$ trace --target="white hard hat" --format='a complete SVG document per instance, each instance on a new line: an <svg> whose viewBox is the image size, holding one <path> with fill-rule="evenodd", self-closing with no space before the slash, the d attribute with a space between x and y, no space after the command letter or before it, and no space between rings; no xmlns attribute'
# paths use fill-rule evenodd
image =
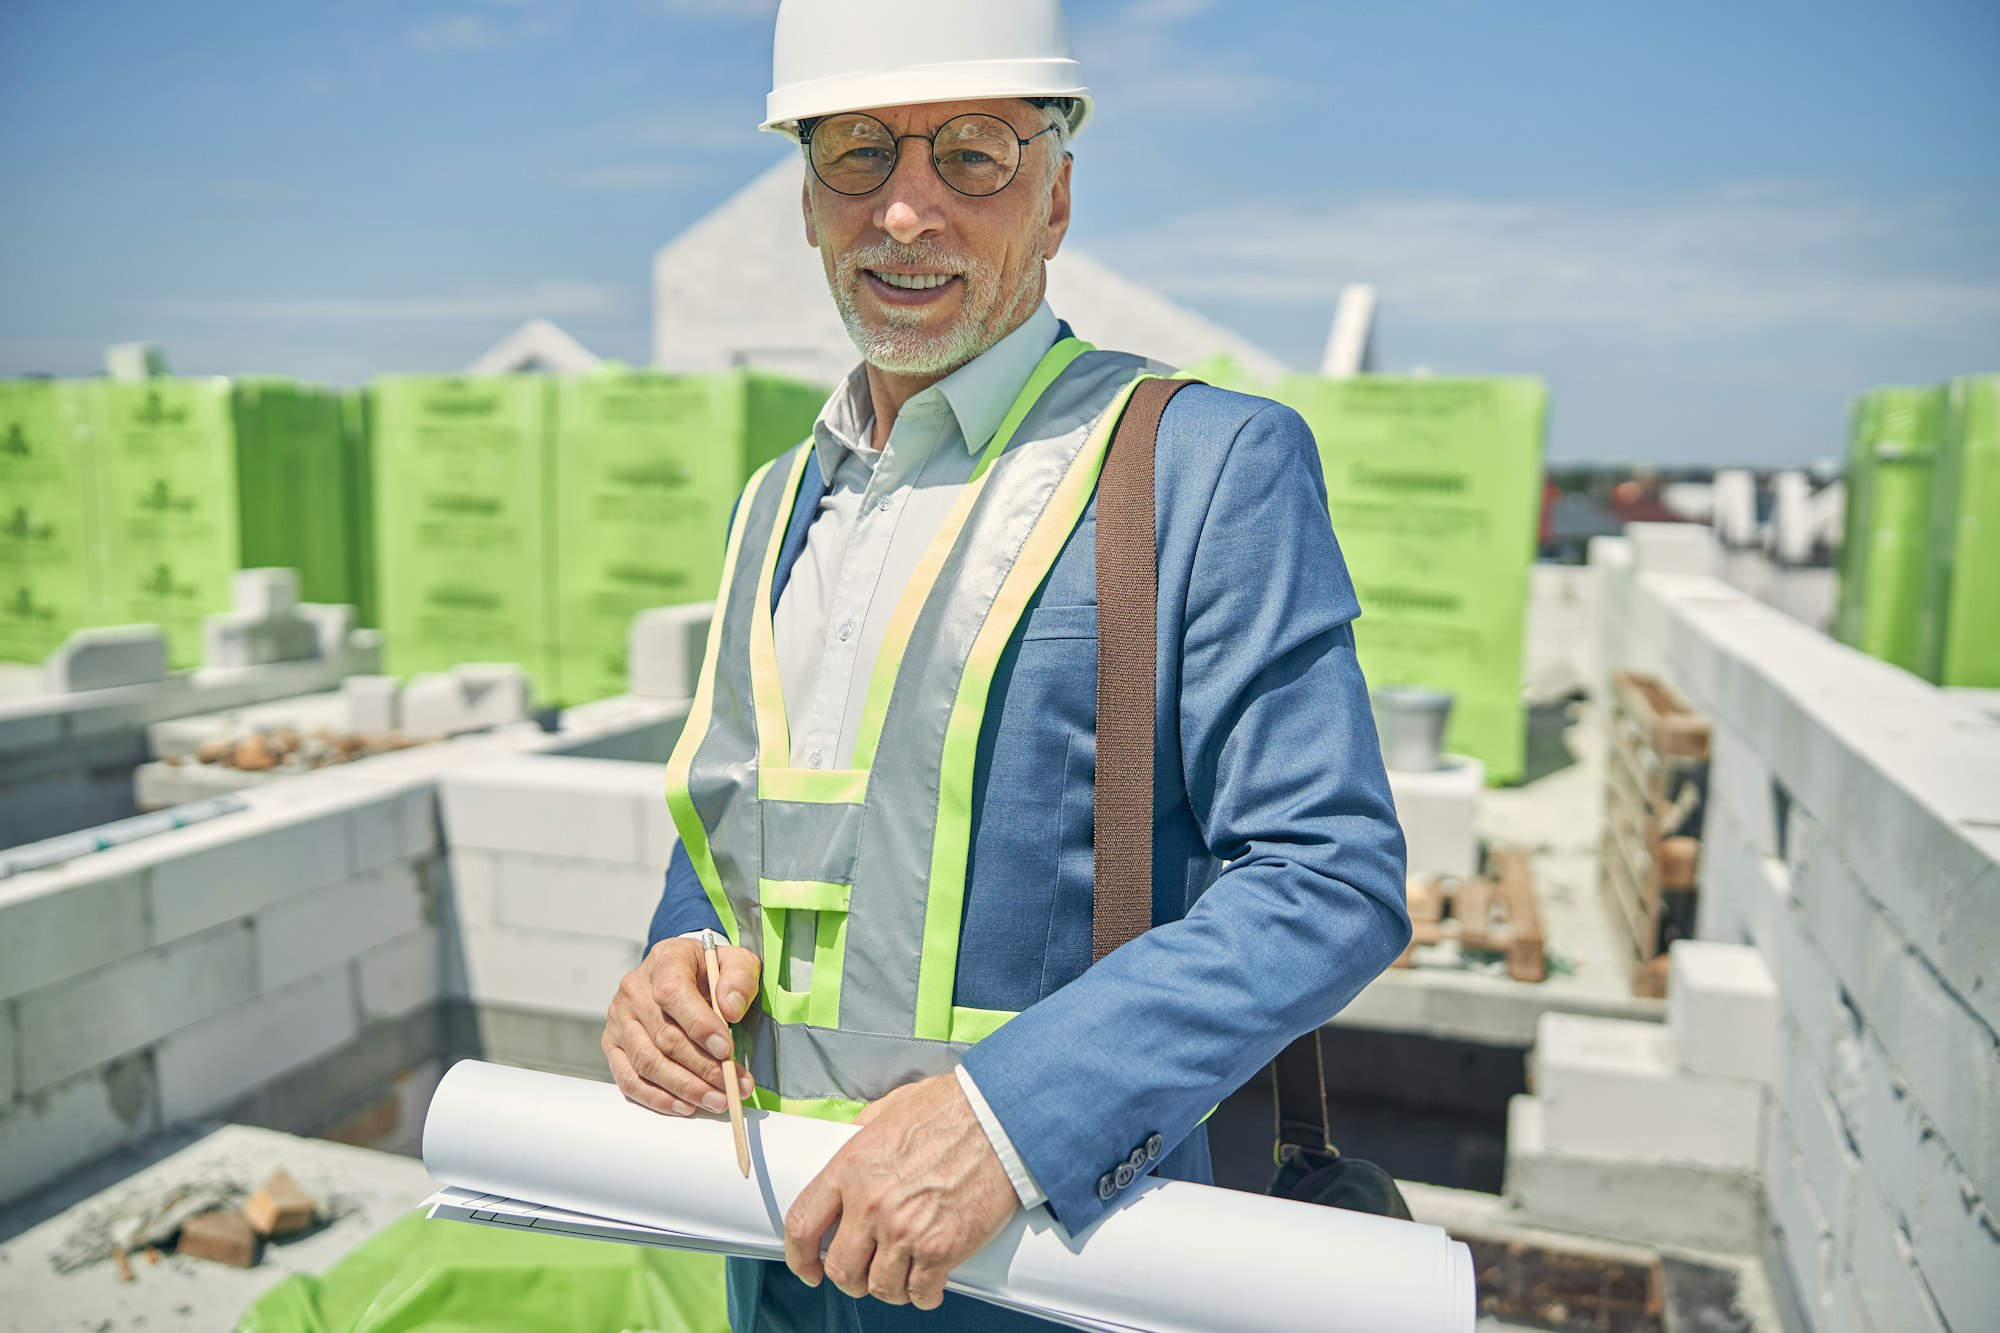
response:
<svg viewBox="0 0 2000 1333"><path fill-rule="evenodd" d="M929 102L1011 97L1072 99L1068 128L1073 136L1089 121L1094 104L1072 53L1062 0L782 0L776 21L772 86L762 129L797 138L799 121L845 111Z"/></svg>

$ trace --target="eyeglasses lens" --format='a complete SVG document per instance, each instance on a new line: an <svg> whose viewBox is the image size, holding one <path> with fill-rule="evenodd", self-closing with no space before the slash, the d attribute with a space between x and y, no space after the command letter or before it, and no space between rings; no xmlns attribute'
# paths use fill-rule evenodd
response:
<svg viewBox="0 0 2000 1333"><path fill-rule="evenodd" d="M1013 127L999 118L971 113L948 121L932 139L932 158L939 176L954 190L970 196L992 195L1010 183L1019 166L1020 146ZM828 188L846 195L864 195L879 187L893 173L897 158L897 138L882 122L863 114L831 116L814 127L809 142L814 172Z"/></svg>

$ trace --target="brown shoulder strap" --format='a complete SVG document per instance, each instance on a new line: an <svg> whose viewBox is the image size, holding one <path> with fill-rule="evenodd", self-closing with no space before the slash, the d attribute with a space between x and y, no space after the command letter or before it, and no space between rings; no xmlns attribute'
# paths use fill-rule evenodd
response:
<svg viewBox="0 0 2000 1333"><path fill-rule="evenodd" d="M1155 450L1159 424L1168 402L1189 380L1155 379L1142 382L1132 395L1110 445L1097 491L1096 574L1098 601L1097 720L1094 798L1094 854L1093 961L1148 930L1152 921L1152 835L1156 660Z"/></svg>

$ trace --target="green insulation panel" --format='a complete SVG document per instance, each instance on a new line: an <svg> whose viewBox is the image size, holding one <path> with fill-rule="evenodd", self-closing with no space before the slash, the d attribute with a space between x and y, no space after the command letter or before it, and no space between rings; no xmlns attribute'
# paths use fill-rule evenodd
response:
<svg viewBox="0 0 2000 1333"><path fill-rule="evenodd" d="M1340 380L1300 376L1275 385L1272 395L1299 411L1315 432L1324 470L1333 524L1364 611L1356 630L1357 653L1371 685L1416 684L1451 691L1456 696L1445 746L1483 761L1490 783L1517 782L1526 770L1526 719L1522 696L1523 644L1530 566L1535 559L1548 399L1545 384L1533 378L1412 378L1369 376Z"/></svg>
<svg viewBox="0 0 2000 1333"><path fill-rule="evenodd" d="M237 454L239 515L242 567L289 567L299 571L301 600L310 602L356 604L357 596L352 513L354 480L351 462L344 454L342 404L339 390L270 377L233 380L232 414Z"/></svg>
<svg viewBox="0 0 2000 1333"><path fill-rule="evenodd" d="M201 661L203 617L231 608L231 575L239 566L240 540L230 386L225 379L161 379L134 382L92 381L83 389L91 404L93 450L99 482L100 533L105 546L104 623L154 623L164 631L173 667L194 667Z"/></svg>
<svg viewBox="0 0 2000 1333"><path fill-rule="evenodd" d="M517 662L531 673L541 697L557 696L550 593L551 517L548 435L549 380L533 376L471 378L392 375L372 382L369 408L370 472L375 530L375 606L384 639L385 669L403 677L472 661Z"/></svg>
<svg viewBox="0 0 2000 1333"><path fill-rule="evenodd" d="M1923 675L1945 686L2000 688L2000 373L1958 378L1948 386L1930 506L1930 526L1918 651Z"/></svg>
<svg viewBox="0 0 2000 1333"><path fill-rule="evenodd" d="M1868 393L1857 411L1849 458L1849 507L1842 570L1843 585L1836 616L1840 638L1871 655L1914 672L1920 670L1919 623L1925 598L1934 471L1942 428L1944 395L1938 387L1886 386Z"/></svg>
<svg viewBox="0 0 2000 1333"><path fill-rule="evenodd" d="M746 372L684 377L645 372L599 374L558 381L555 390L555 618L561 701L574 703L624 692L627 680L627 637L632 617L649 608L714 598L720 578L729 514L751 471L807 436L824 397L821 391L788 380Z"/></svg>
<svg viewBox="0 0 2000 1333"><path fill-rule="evenodd" d="M76 629L100 622L102 577L95 534L95 484L88 430L89 401L82 384L41 379L0 380L0 661L40 662Z"/></svg>

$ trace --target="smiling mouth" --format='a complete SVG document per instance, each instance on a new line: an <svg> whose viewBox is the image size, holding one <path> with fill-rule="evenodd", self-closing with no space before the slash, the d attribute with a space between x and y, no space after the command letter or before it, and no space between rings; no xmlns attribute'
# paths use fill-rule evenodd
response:
<svg viewBox="0 0 2000 1333"><path fill-rule="evenodd" d="M886 286L900 290L923 291L940 287L958 278L959 274L917 274L891 273L874 270L865 270L870 277Z"/></svg>

